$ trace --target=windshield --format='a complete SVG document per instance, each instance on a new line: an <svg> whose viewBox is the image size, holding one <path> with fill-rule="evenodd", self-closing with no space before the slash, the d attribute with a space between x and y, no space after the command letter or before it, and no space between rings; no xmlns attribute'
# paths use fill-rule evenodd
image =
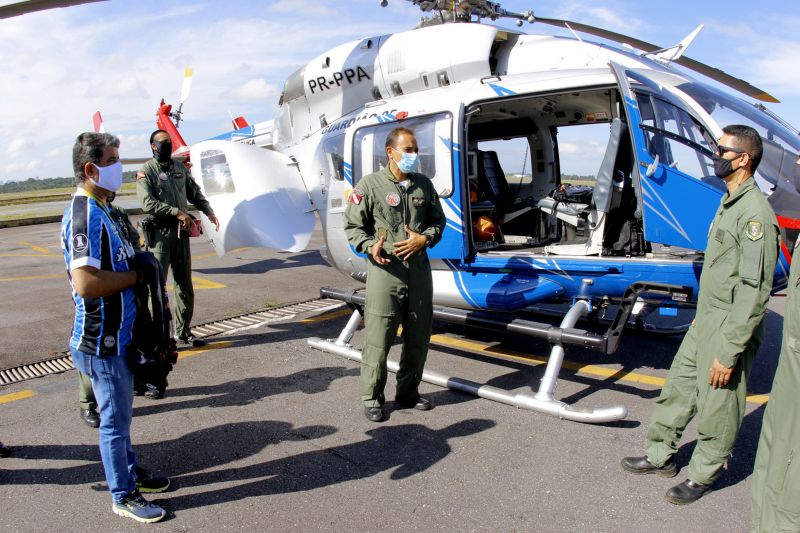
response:
<svg viewBox="0 0 800 533"><path fill-rule="evenodd" d="M708 86L693 81L677 85L677 88L689 95L701 105L721 127L731 124L744 124L749 125L756 129L763 138L778 144L783 148L792 151L796 154L800 149L800 136L771 116L745 101Z"/></svg>

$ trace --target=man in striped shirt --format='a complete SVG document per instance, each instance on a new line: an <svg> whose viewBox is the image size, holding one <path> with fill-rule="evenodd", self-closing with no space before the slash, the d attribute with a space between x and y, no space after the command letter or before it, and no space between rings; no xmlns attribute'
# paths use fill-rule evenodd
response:
<svg viewBox="0 0 800 533"><path fill-rule="evenodd" d="M169 487L169 479L151 476L137 466L130 438L133 394L132 377L126 361L126 350L131 341L136 309L133 288L143 275L129 268L128 259L134 258L134 250L110 215L107 197L122 185L122 168L118 153L119 139L106 133L82 133L77 139L73 149L73 163L77 189L62 217L61 242L75 305L75 319L69 344L74 366L89 376L100 411L99 445L107 482L113 498L112 512L143 522L156 522L165 516L165 510L142 499L140 492L162 492Z"/></svg>

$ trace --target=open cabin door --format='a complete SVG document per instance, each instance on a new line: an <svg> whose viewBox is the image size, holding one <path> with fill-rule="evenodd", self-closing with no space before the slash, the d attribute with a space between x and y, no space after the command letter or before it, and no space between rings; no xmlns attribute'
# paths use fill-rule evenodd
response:
<svg viewBox="0 0 800 533"><path fill-rule="evenodd" d="M203 217L204 230L220 256L236 248L249 246L271 248L293 252L301 251L308 245L315 225L314 208L296 164L283 154L254 146L226 141L205 141L192 146L192 174L195 181L202 189L220 223L220 231L216 231L208 219Z"/></svg>
<svg viewBox="0 0 800 533"><path fill-rule="evenodd" d="M661 89L660 85L639 71L633 71L611 61L610 65L618 81L634 147L634 165L633 178L640 212L643 219L645 240L655 243L697 250L705 250L709 228L718 207L723 191L713 174L710 144L713 140L703 126L693 118L679 101ZM632 83L637 84L637 89L632 88Z"/></svg>

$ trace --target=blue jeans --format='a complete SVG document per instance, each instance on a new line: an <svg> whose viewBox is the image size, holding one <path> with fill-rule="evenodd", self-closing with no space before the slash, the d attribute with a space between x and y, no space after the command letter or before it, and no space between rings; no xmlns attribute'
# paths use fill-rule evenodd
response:
<svg viewBox="0 0 800 533"><path fill-rule="evenodd" d="M90 377L93 389L98 406L101 423L99 429L99 447L109 489L115 502L121 502L125 496L136 488L136 460L130 437L130 429L132 418L133 391L132 376L124 356L114 356L98 357L71 348L71 354L74 366L79 370Z"/></svg>

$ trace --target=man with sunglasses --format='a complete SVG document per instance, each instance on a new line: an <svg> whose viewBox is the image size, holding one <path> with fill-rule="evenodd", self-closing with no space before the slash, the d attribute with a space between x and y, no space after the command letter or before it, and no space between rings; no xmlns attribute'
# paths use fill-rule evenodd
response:
<svg viewBox="0 0 800 533"><path fill-rule="evenodd" d="M782 344L779 361L763 421L755 463L751 492L752 518L751 533L763 533L778 531L800 531L800 419L800 406L798 402L798 390L800 386L800 304L800 242L795 244L785 307ZM800 157L794 166L794 184L800 194Z"/></svg>
<svg viewBox="0 0 800 533"><path fill-rule="evenodd" d="M670 489L664 497L673 504L688 504L694 502L710 490L730 454L744 415L747 377L763 336L763 319L770 293L779 247L779 233L775 215L753 177L762 155L762 141L757 132L749 126L732 125L724 128L713 159L715 174L724 180L727 188L711 226L700 281L696 316L673 360L666 382L656 403L646 441L646 455L622 459L622 469L635 474L658 474L664 477L673 477L678 473L674 458L683 431L694 416L698 416L698 440L688 466L688 479Z"/></svg>

